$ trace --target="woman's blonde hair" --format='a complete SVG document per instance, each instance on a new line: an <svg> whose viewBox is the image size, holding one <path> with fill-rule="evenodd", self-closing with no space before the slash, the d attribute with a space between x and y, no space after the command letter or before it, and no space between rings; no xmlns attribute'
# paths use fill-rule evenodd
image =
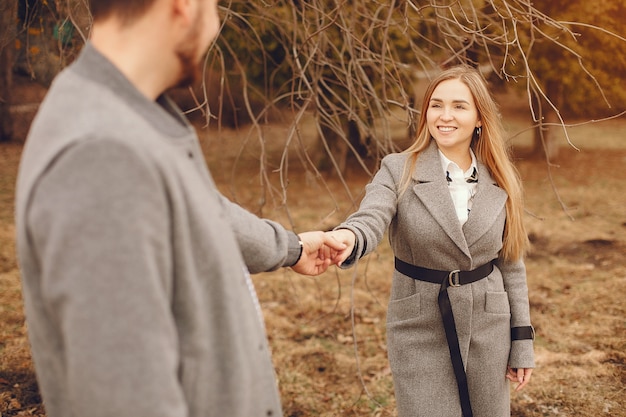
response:
<svg viewBox="0 0 626 417"><path fill-rule="evenodd" d="M415 169L417 159L419 154L428 147L432 138L428 129L426 115L430 100L434 90L441 82L448 80L460 80L468 87L473 97L482 126L480 135L475 134L470 145L476 156L488 169L497 185L507 192L508 196L506 204L506 221L503 238L503 247L500 254L501 258L507 260L517 260L522 258L529 247L529 243L523 220L523 188L517 171L510 157L510 150L504 140L504 132L496 103L490 93L484 80L478 71L468 66L457 66L444 71L431 81L424 95L415 141L403 152L410 155L405 166L403 178L400 188L401 192L405 192L410 185Z"/></svg>

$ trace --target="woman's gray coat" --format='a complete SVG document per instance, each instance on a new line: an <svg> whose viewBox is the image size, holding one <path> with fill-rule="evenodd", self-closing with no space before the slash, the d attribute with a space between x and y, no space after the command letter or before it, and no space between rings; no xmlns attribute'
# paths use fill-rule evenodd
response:
<svg viewBox="0 0 626 417"><path fill-rule="evenodd" d="M505 378L508 363L513 368L533 368L534 364L532 340L510 341L510 327L530 325L529 306L525 267L522 261L511 263L496 259L501 251L507 193L496 185L486 167L478 160L478 184L468 221L461 227L457 217L442 169L436 144L433 140L431 144L419 157L412 183L404 194L397 197L407 154L392 154L384 158L380 169L366 189L366 193L359 210L338 227L351 229L357 236L356 247L357 259L375 250L388 228L391 247L396 257L407 263L438 270L470 270L495 259L494 271L486 278L468 285L448 289L467 377L474 417L510 417L509 383ZM440 285L414 280L394 270L387 319L388 355L393 376L399 417L461 417L460 401L437 301Z"/></svg>

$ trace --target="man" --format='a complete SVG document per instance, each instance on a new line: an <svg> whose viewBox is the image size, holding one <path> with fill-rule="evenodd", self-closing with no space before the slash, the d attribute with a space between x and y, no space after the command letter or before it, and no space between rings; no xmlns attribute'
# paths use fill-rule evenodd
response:
<svg viewBox="0 0 626 417"><path fill-rule="evenodd" d="M167 89L194 81L203 54L219 29L216 0L91 0L94 23L92 37L77 60L55 80L31 128L20 167L16 205L17 237L28 328L36 370L48 417L92 416L139 417L217 416L226 417L281 416L280 401L259 307L248 274L288 266L303 274L319 274L330 265L329 254L346 248L318 231L295 235L274 222L260 219L219 195L202 157L195 132L173 104L163 94Z"/></svg>

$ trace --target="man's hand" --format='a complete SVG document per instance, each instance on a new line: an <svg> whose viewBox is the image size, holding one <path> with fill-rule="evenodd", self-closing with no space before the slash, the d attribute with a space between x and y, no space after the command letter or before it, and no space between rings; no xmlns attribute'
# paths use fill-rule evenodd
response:
<svg viewBox="0 0 626 417"><path fill-rule="evenodd" d="M298 235L303 244L302 254L299 260L292 268L295 272L305 275L318 275L326 271L330 265L336 263L337 256L345 251L346 245L321 231L304 232Z"/></svg>

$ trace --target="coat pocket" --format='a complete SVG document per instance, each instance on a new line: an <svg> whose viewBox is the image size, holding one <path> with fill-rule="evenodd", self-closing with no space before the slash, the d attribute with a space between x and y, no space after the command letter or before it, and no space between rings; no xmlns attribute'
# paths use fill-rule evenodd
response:
<svg viewBox="0 0 626 417"><path fill-rule="evenodd" d="M407 297L390 301L388 307L387 323L394 323L419 318L421 307L420 294L418 293Z"/></svg>
<svg viewBox="0 0 626 417"><path fill-rule="evenodd" d="M485 311L488 313L497 314L510 314L510 306L508 298L508 294L505 292L487 292L486 295Z"/></svg>

